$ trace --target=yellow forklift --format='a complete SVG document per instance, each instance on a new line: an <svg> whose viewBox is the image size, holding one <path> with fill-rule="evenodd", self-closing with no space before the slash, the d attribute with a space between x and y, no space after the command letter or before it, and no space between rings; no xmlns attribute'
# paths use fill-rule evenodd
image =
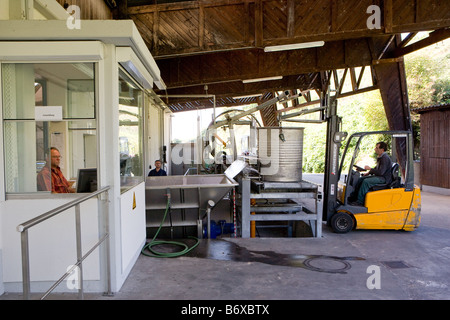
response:
<svg viewBox="0 0 450 320"><path fill-rule="evenodd" d="M421 200L420 189L414 183L413 142L412 133L408 131L378 131L355 133L349 137L338 170L331 171L332 178L327 181L336 181L337 190L329 190L327 210L327 221L335 233L346 233L354 229L387 229L411 231L417 228L420 223ZM379 136L390 142L390 155L393 165L391 171L393 181L389 184L382 184L372 187L366 195L364 205L359 205L350 201L352 194L363 169L357 166L358 161L361 161L360 149L362 140L369 139L374 147ZM347 135L342 135L335 140L338 144L344 140ZM348 167L348 174L341 176L344 167Z"/></svg>

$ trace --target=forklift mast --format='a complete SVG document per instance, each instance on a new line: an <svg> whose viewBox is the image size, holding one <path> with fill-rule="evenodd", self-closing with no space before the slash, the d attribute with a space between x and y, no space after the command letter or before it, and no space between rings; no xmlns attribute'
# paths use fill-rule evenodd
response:
<svg viewBox="0 0 450 320"><path fill-rule="evenodd" d="M340 160L339 153L342 142L347 138L347 132L341 132L340 130L342 122L341 118L337 116L337 101L336 96L330 97L329 95L327 101L325 101L328 105L326 117L327 121L326 151L325 158L326 158L325 169L323 193L323 220L329 223L331 216L334 214L336 205L339 177L338 173Z"/></svg>

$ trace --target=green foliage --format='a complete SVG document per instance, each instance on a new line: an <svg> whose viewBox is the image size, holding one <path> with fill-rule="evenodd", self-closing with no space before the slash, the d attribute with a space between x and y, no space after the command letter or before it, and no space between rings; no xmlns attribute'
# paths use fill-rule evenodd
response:
<svg viewBox="0 0 450 320"><path fill-rule="evenodd" d="M407 77L408 89L408 93L411 109L446 103L450 102L450 80L449 76L450 64L450 40L446 40L417 51L405 56L405 70Z"/></svg>
<svg viewBox="0 0 450 320"><path fill-rule="evenodd" d="M326 124L325 123L321 124L309 124L305 125L303 149L303 172L314 173L323 173L325 168L326 137Z"/></svg>
<svg viewBox="0 0 450 320"><path fill-rule="evenodd" d="M450 79L448 78L446 79L437 79L435 83L434 83L432 87L434 91L433 93L434 93L432 98L433 102L433 104L446 104L450 103Z"/></svg>
<svg viewBox="0 0 450 320"><path fill-rule="evenodd" d="M340 104L338 104L338 115L342 117L343 126L342 130L347 132L349 137L352 133L368 131L382 131L389 130L383 103L379 91L377 90L357 95L344 99L339 100ZM365 156L372 159L374 162L374 148L377 142L384 141L390 144L389 137L385 136L368 136L361 142L359 154L362 160ZM347 169L351 159L349 156L345 160L344 169ZM341 148L341 155L344 150L348 139L343 144ZM369 164L366 159L364 164Z"/></svg>
<svg viewBox="0 0 450 320"><path fill-rule="evenodd" d="M367 131L373 131L388 130L388 126L383 104L379 91L378 90L352 96L347 98L338 100L338 115L342 118L343 130L349 133L349 135L356 132Z"/></svg>

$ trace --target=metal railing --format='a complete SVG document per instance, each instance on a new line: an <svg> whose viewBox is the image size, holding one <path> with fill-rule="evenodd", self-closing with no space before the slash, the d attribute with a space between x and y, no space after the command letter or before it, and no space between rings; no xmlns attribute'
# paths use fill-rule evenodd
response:
<svg viewBox="0 0 450 320"><path fill-rule="evenodd" d="M79 268L78 299L84 299L82 263L96 248L106 240L105 256L106 276L106 282L107 289L104 295L112 295L111 288L110 254L109 239L109 216L108 199L105 200L106 208L101 203L98 208L100 213L104 208L104 226L105 234L99 238L98 242L84 255L82 255L81 238L81 228L80 205L83 202L108 191L111 188L108 186L101 189L74 200L27 221L17 226L17 231L21 233L22 268L23 288L23 300L29 300L30 296L30 273L29 252L28 229L73 207L75 207L76 240L77 262L60 278L59 278L41 298L41 300L45 299L52 291L78 267Z"/></svg>

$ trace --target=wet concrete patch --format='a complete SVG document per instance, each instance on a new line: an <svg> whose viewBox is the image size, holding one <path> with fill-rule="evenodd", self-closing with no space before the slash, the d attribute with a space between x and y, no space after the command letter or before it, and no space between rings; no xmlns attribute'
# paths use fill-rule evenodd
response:
<svg viewBox="0 0 450 320"><path fill-rule="evenodd" d="M285 254L269 250L263 251L250 250L233 242L220 239L205 239L200 241L199 245L192 251L185 255L185 257L191 257L226 261L247 262L257 262L277 266L297 267L307 269L312 271L330 273L341 273L345 274L351 267L350 261L365 260L364 258L351 256L344 257L323 255Z"/></svg>

